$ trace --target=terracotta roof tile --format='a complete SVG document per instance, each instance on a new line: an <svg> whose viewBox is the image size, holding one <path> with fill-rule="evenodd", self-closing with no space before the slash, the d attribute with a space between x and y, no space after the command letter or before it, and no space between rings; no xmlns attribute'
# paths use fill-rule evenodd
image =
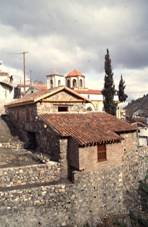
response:
<svg viewBox="0 0 148 227"><path fill-rule="evenodd" d="M0 76L4 76L8 75L9 77L9 73L4 71L0 70Z"/></svg>
<svg viewBox="0 0 148 227"><path fill-rule="evenodd" d="M65 76L68 77L76 77L81 76L86 77L78 70L75 69L71 71Z"/></svg>
<svg viewBox="0 0 148 227"><path fill-rule="evenodd" d="M48 91L47 85L46 84L34 83L29 87L34 88L40 91L45 90L43 91Z"/></svg>
<svg viewBox="0 0 148 227"><path fill-rule="evenodd" d="M72 137L76 140L77 140L80 146L87 145L92 145L96 143L102 143L119 142L122 138L117 134L121 132L136 131L135 127L133 127L128 123L120 120L108 114L104 113L97 113L93 112L95 113L72 113L44 114L40 115L40 119L42 120L51 127L58 132L58 134L64 137Z"/></svg>
<svg viewBox="0 0 148 227"><path fill-rule="evenodd" d="M55 87L57 88L53 88L46 91L44 90L39 91L34 93L28 94L27 94L23 97L11 102L4 106L8 108L19 106L20 106L28 104L32 104L36 102L41 100L42 99L55 94L63 90L65 90L73 95L75 95L75 96L80 98L86 102L90 103L90 101L78 94L73 90L69 88L65 87Z"/></svg>
<svg viewBox="0 0 148 227"><path fill-rule="evenodd" d="M101 90L89 89L74 89L77 93L82 94L88 94L101 95L102 93L102 91Z"/></svg>

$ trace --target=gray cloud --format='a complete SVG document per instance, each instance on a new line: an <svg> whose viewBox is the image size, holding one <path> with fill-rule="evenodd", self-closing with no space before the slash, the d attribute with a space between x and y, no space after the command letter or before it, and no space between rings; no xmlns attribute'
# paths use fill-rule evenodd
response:
<svg viewBox="0 0 148 227"><path fill-rule="evenodd" d="M20 56L8 54L28 49L29 53L27 62L28 72L31 68L33 78L43 78L43 75L53 71L57 71L61 73L65 73L73 68L78 68L89 75L92 71L96 74L102 73L104 69L104 57L106 48L109 48L111 53L113 68L129 69L138 70L147 67L148 57L148 36L147 15L148 7L147 0L95 0L65 0L61 1L57 0L52 1L44 0L26 0L22 1L18 0L6 1L1 2L0 13L0 23L2 34L0 38L0 46L1 58L9 65L20 69L22 65L22 60Z"/></svg>

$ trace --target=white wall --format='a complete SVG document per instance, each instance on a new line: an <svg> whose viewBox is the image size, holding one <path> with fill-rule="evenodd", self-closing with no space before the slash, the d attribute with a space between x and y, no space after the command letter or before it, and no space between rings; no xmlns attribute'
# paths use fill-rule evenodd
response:
<svg viewBox="0 0 148 227"><path fill-rule="evenodd" d="M14 96L14 89L11 90L11 91L7 88L9 87L3 87L0 83L0 114L5 112L4 105L12 101Z"/></svg>
<svg viewBox="0 0 148 227"><path fill-rule="evenodd" d="M51 79L53 82L53 88L56 87L61 86L65 86L65 80L64 76L53 75L49 75L47 78L47 87L48 89L52 88L51 85ZM59 82L60 80L60 85L58 84Z"/></svg>

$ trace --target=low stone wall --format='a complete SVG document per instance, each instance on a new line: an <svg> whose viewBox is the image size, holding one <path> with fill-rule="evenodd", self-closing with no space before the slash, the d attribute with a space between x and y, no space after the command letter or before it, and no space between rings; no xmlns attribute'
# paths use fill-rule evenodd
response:
<svg viewBox="0 0 148 227"><path fill-rule="evenodd" d="M38 164L26 166L17 167L5 168L0 169L0 188L10 187L23 185L32 184L39 184L49 182L58 181L60 178L60 164L53 162L50 161L48 164Z"/></svg>
<svg viewBox="0 0 148 227"><path fill-rule="evenodd" d="M19 149L23 149L24 147L24 143L22 142L17 143L19 142L8 142L6 143L0 143L0 148L7 148L19 150Z"/></svg>
<svg viewBox="0 0 148 227"><path fill-rule="evenodd" d="M135 150L127 151L125 151L123 158L123 172L122 170L123 178L123 186L124 202L125 206L130 210L138 211L136 210L139 209L140 202L139 201L138 190L140 181L144 180L145 177L148 170L148 147L139 147Z"/></svg>
<svg viewBox="0 0 148 227"><path fill-rule="evenodd" d="M101 218L108 215L115 214L124 213L123 204L122 185L121 166L113 169L104 170L95 172L75 172L75 184L58 184L31 188L27 188L14 190L0 191L0 223L5 223L3 222L9 219L10 226L16 226L12 224L17 222L16 218L20 217L19 218L19 226L55 226L80 226L87 223L91 224L100 222ZM28 210L31 212L28 215ZM30 223L27 221L30 220Z"/></svg>
<svg viewBox="0 0 148 227"><path fill-rule="evenodd" d="M6 190L0 190L0 227L13 227L17 226L24 227L38 227L40 226L45 227L49 226L53 227L70 226L82 226L88 223L92 226L97 226L96 223L99 223L103 217L115 215L124 215L128 214L130 208L131 210L135 204L137 197L135 197L140 180L144 179L147 167L147 150L142 148L141 148L136 151L126 152L125 153L122 165L114 167L103 168L96 171L89 171L75 172L74 176L75 180L74 184L67 183L63 184L53 184L46 186L27 187L13 190L10 188Z"/></svg>

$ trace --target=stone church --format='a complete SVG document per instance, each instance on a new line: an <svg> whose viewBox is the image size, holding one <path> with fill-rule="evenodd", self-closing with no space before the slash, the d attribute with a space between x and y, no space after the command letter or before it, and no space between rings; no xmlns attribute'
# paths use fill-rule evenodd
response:
<svg viewBox="0 0 148 227"><path fill-rule="evenodd" d="M57 74L51 74L47 75L47 88L52 88L57 87L62 85L74 90L79 94L91 101L94 107L87 105L87 111L103 111L103 96L101 90L94 89L90 89L86 87L85 75L83 74L78 70L74 69L65 75L65 76Z"/></svg>

